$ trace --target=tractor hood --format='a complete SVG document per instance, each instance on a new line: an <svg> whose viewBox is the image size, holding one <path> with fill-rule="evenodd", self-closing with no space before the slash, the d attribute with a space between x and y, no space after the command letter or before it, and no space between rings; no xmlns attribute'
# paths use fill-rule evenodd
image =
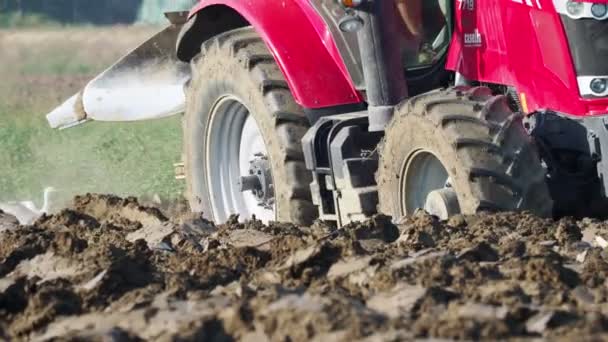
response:
<svg viewBox="0 0 608 342"><path fill-rule="evenodd" d="M122 58L112 66L93 79L81 90L46 116L51 128L67 128L89 120L102 121L133 121L162 118L183 112L185 104L184 85L190 77L189 65L178 60L175 53L175 47L178 35L187 17L187 12L175 12L166 14L171 24Z"/></svg>

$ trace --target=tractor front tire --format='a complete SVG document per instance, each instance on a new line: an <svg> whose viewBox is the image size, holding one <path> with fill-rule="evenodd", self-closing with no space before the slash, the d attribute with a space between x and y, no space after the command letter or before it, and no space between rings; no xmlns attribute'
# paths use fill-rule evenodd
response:
<svg viewBox="0 0 608 342"><path fill-rule="evenodd" d="M380 149L380 164L377 176L379 191L379 210L397 220L414 212L413 199L422 194L416 191L432 188L432 179L443 173L447 179L447 187L455 196L457 213L474 214L483 211L528 211L541 216L550 216L552 212L552 201L546 182L546 171L541 162L535 144L522 125L522 115L512 112L508 105L506 96L500 95L494 96L488 87L458 87L445 90L439 90L417 96L405 102L397 108L395 117L387 129L384 141ZM429 161L420 165L443 165L443 170L439 167L413 167L413 162L419 156L425 156ZM407 183L430 179L428 186ZM411 175L417 170L427 174Z"/></svg>
<svg viewBox="0 0 608 342"><path fill-rule="evenodd" d="M191 61L192 78L186 91L187 106L183 124L185 165L188 197L192 211L203 213L207 218L218 221L226 221L230 215L238 214L243 219L249 219L252 213L235 209L238 205L229 205L226 201L241 201L238 194L218 192L214 185L234 187L240 176L244 176L242 168L230 169L232 158L238 158L239 149L226 147L234 136L239 134L237 122L227 121L224 126L212 124L218 103L229 101L232 108L224 110L220 115L227 115L239 111L254 119L268 155L262 157L270 170L274 195L274 217L269 220L308 225L318 216L310 194L311 174L306 170L301 143L301 139L309 127L309 123L302 109L294 100L282 73L263 41L250 26L221 34L203 43L200 54ZM221 128L225 134L214 140L209 138ZM212 155L216 151L227 151L217 158ZM216 168L220 173L210 173L211 168ZM234 130L226 129L227 125L234 126ZM224 169L217 169L218 162Z"/></svg>

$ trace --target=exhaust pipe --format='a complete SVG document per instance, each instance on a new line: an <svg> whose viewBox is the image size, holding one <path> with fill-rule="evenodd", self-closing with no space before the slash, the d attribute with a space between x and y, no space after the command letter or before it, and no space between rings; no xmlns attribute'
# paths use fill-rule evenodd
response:
<svg viewBox="0 0 608 342"><path fill-rule="evenodd" d="M369 117L369 132L383 131L394 115L394 107L408 96L400 50L396 46L395 42L399 42L399 35L397 22L398 18L392 1L377 0L364 3L358 12L364 23L362 29L358 31L358 35L364 78L366 87Z"/></svg>

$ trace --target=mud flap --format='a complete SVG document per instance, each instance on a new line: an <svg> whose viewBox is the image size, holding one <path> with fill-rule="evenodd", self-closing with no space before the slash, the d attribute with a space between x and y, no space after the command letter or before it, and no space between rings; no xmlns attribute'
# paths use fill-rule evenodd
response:
<svg viewBox="0 0 608 342"><path fill-rule="evenodd" d="M184 85L190 77L190 69L188 64L178 60L175 51L176 41L181 28L185 22L185 14L167 14L172 24L155 35L91 81L78 93L47 115L47 120L52 128L67 128L88 120L121 122L146 120L166 117L183 112L185 104Z"/></svg>

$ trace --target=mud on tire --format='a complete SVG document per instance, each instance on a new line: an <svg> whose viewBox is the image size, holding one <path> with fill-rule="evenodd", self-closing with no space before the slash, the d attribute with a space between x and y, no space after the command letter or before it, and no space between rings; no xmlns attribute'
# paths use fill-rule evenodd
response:
<svg viewBox="0 0 608 342"><path fill-rule="evenodd" d="M256 121L268 151L274 185L276 220L292 222L298 224L310 224L316 217L316 209L312 203L309 185L311 181L311 175L306 169L300 140L309 127L308 121L299 105L295 103L282 73L264 43L251 27L247 27L226 32L203 43L200 54L191 61L192 79L186 91L187 99L187 106L183 124L184 134L184 152L187 181L187 194L192 210L204 213L206 217L213 218L210 200L210 192L206 178L206 131L209 127L211 111L215 103L224 96L232 96L239 99Z"/></svg>
<svg viewBox="0 0 608 342"><path fill-rule="evenodd" d="M444 165L458 198L460 209L463 214L471 214L483 211L529 211L542 216L550 216L552 212L552 201L546 183L546 171L541 163L534 143L521 124L522 115L510 111L505 95L495 96L487 87L457 87L416 96L397 108L395 117L387 129L381 152L380 164L377 176L379 191L379 210L396 218L406 215L402 193L402 171L407 160L415 151L424 150L432 152Z"/></svg>

